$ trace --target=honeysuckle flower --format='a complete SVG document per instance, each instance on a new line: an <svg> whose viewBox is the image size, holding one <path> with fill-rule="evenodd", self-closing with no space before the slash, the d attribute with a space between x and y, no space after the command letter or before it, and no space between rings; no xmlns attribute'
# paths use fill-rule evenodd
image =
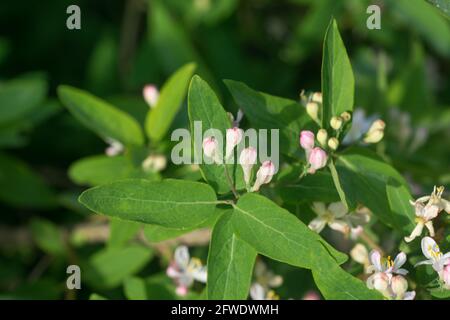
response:
<svg viewBox="0 0 450 320"><path fill-rule="evenodd" d="M110 138L107 138L106 141L109 145L105 150L105 154L110 157L116 156L124 151L124 145L118 141L115 140Z"/></svg>
<svg viewBox="0 0 450 320"><path fill-rule="evenodd" d="M241 142L243 135L243 130L237 127L234 127L230 129L227 129L226 134L226 154L225 158L228 159L230 158L232 154L235 147Z"/></svg>
<svg viewBox="0 0 450 320"><path fill-rule="evenodd" d="M431 195L422 197L414 201L410 201L411 205L415 206L416 222L416 226L412 232L410 236L404 238L406 242L410 242L417 237L421 235L424 226L429 230L430 236L434 237L434 229L432 221L435 217L436 218L440 211L444 210L449 213L449 202L441 197L445 187L437 187L435 186Z"/></svg>
<svg viewBox="0 0 450 320"><path fill-rule="evenodd" d="M392 277L390 287L391 298L395 300L413 300L415 297L415 291L407 291L408 287L408 283L406 279L402 276L401 275L397 275Z"/></svg>
<svg viewBox="0 0 450 320"><path fill-rule="evenodd" d="M256 164L257 154L257 150L253 147L249 147L244 149L243 149L240 155L239 162L239 163L242 167L244 176L244 180L247 186L249 185L251 177L251 171L254 164Z"/></svg>
<svg viewBox="0 0 450 320"><path fill-rule="evenodd" d="M314 134L312 131L306 130L304 130L300 132L300 146L306 151L310 151L313 147L314 149L315 138Z"/></svg>
<svg viewBox="0 0 450 320"><path fill-rule="evenodd" d="M328 156L326 152L322 149L320 147L316 147L311 150L308 160L310 166L308 170L308 173L313 174L318 170L326 166L328 160Z"/></svg>
<svg viewBox="0 0 450 320"><path fill-rule="evenodd" d="M311 101L306 104L306 109L307 113L314 121L318 121L319 106L317 102L316 102Z"/></svg>
<svg viewBox="0 0 450 320"><path fill-rule="evenodd" d="M369 268L371 264L369 258L369 253L366 247L358 242L353 248L350 252L350 255L352 259L358 263L363 265L365 273L369 273Z"/></svg>
<svg viewBox="0 0 450 320"><path fill-rule="evenodd" d="M362 140L366 143L377 143L382 140L384 136L385 122L379 119L379 120L374 121L369 129L365 135L364 139Z"/></svg>
<svg viewBox="0 0 450 320"><path fill-rule="evenodd" d="M145 85L143 89L143 95L144 99L149 106L150 107L152 108L155 107L157 102L159 98L159 92L156 86L149 84L147 85Z"/></svg>
<svg viewBox="0 0 450 320"><path fill-rule="evenodd" d="M151 171L155 172L159 172L165 169L167 165L167 160L165 156L163 155L151 154L142 162L142 166L143 170L147 172Z"/></svg>
<svg viewBox="0 0 450 320"><path fill-rule="evenodd" d="M195 280L206 284L207 274L206 267L202 265L201 261L196 258L190 258L189 252L187 246L181 246L176 248L173 261L171 262L166 271L167 275L174 280L177 286L176 293L181 296L187 295L189 289L192 285Z"/></svg>
<svg viewBox="0 0 450 320"><path fill-rule="evenodd" d="M373 249L370 254L370 258L371 264L368 269L369 274L370 273L374 272L375 274L379 273L396 274L405 275L409 272L405 269L401 268L406 261L406 254L402 252L399 253L393 261L392 261L390 256L387 257L387 259L382 257L379 251Z"/></svg>
<svg viewBox="0 0 450 320"><path fill-rule="evenodd" d="M328 140L328 146L332 151L337 150L337 149L339 146L339 142L337 138L333 137Z"/></svg>
<svg viewBox="0 0 450 320"><path fill-rule="evenodd" d="M431 265L438 274L440 279L443 280L444 276L444 267L450 264L450 252L443 254L440 249L436 242L430 237L424 237L421 242L421 248L423 253L427 260L422 261L415 264L415 267L422 265Z"/></svg>
<svg viewBox="0 0 450 320"><path fill-rule="evenodd" d="M251 191L254 192L258 191L261 186L261 185L269 183L275 173L275 168L274 164L270 161L264 161L258 171L257 170L256 180L253 187L252 187Z"/></svg>
<svg viewBox="0 0 450 320"><path fill-rule="evenodd" d="M358 211L350 215L345 205L341 202L335 202L328 205L328 208L324 203L318 202L314 202L312 208L314 212L319 216L312 220L308 225L310 229L318 233L320 233L327 224L332 229L340 232L347 236L352 232L352 229L356 229L355 225L365 224L369 221L368 213L363 211Z"/></svg>
<svg viewBox="0 0 450 320"><path fill-rule="evenodd" d="M335 116L333 116L330 121L330 126L335 130L339 130L342 126L343 121L341 117Z"/></svg>
<svg viewBox="0 0 450 320"><path fill-rule="evenodd" d="M218 144L215 138L211 136L212 137L208 137L203 140L203 151L206 156L213 159L215 163L221 163L220 150L219 152Z"/></svg>
<svg viewBox="0 0 450 320"><path fill-rule="evenodd" d="M328 137L328 134L326 130L324 129L320 129L317 134L317 139L321 146L326 146Z"/></svg>
<svg viewBox="0 0 450 320"><path fill-rule="evenodd" d="M275 292L264 287L258 283L253 283L250 289L250 297L254 300L279 300L279 296L275 294Z"/></svg>

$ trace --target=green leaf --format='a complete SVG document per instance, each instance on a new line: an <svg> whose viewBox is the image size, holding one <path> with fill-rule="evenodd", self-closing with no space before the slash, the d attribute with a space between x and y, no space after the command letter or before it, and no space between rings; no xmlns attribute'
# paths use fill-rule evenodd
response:
<svg viewBox="0 0 450 320"><path fill-rule="evenodd" d="M227 87L240 109L242 109L247 118L255 129L269 129L268 134L270 134L270 129L280 129L280 150L287 155L294 155L299 151L298 138L301 130L312 124L311 118L306 113L306 109L296 101L271 95L253 90L245 84L241 82L230 80L224 80Z"/></svg>
<svg viewBox="0 0 450 320"><path fill-rule="evenodd" d="M230 128L231 124L229 119L225 111L219 101L217 97L207 83L195 74L191 81L188 96L188 106L191 129L191 133L194 145L194 152L201 160L203 155L202 147L203 133L209 129L218 129L221 133L225 142L226 133L226 129ZM211 164L201 164L200 167L204 179L219 193L228 193L230 189L225 173L225 165ZM242 169L230 164L227 166L231 176L236 185L237 190L245 187L243 179ZM202 126L202 131L196 132L194 124L195 121L200 121ZM197 135L201 135L200 139Z"/></svg>
<svg viewBox="0 0 450 320"><path fill-rule="evenodd" d="M128 300L147 300L146 284L144 280L140 278L135 277L131 277L131 278L125 280L124 284L124 288L125 296L126 296Z"/></svg>
<svg viewBox="0 0 450 320"><path fill-rule="evenodd" d="M354 96L354 78L352 68L348 57L347 52L339 32L336 21L333 18L329 25L325 36L323 53L322 68L322 87L323 97L322 124L325 128L329 126L329 121L332 116L337 116L344 112L353 110Z"/></svg>
<svg viewBox="0 0 450 320"><path fill-rule="evenodd" d="M270 200L262 196L252 193L248 193L241 197L236 204L232 219L235 232L240 238L248 243L260 253L272 259L296 266L311 269L317 262L317 253L326 247L328 251L339 264L343 263L346 259L346 255L337 251L327 243L317 234L312 231L296 217Z"/></svg>
<svg viewBox="0 0 450 320"><path fill-rule="evenodd" d="M435 289L429 290L431 295L436 298L441 299L450 299L450 290L448 290L444 288L437 288Z"/></svg>
<svg viewBox="0 0 450 320"><path fill-rule="evenodd" d="M182 67L173 74L164 85L161 90L156 106L150 110L146 119L145 127L147 134L151 140L157 142L164 138L185 98L189 83L196 67L196 66L193 62Z"/></svg>
<svg viewBox="0 0 450 320"><path fill-rule="evenodd" d="M138 179L129 179L89 189L81 194L79 201L91 210L95 212L126 220L141 222L148 224L155 224L171 228L188 228L198 225L211 217L214 213L217 202L214 190L209 186L203 183L170 179L158 182L154 182Z"/></svg>
<svg viewBox="0 0 450 320"><path fill-rule="evenodd" d="M135 167L132 162L128 157L122 155L111 157L104 155L98 155L96 156L92 156L81 159L72 164L69 169L69 176L74 182L80 185L96 186L113 182L119 180L130 178L144 178L150 180L159 180L159 175L152 172L145 172L140 168Z"/></svg>
<svg viewBox="0 0 450 320"><path fill-rule="evenodd" d="M50 208L55 206L56 202L55 196L52 190L47 185L42 178L32 171L27 164L16 158L4 154L0 154L0 201L15 207L26 208Z"/></svg>
<svg viewBox="0 0 450 320"><path fill-rule="evenodd" d="M110 226L110 232L108 242L108 248L117 248L122 247L135 237L137 233L141 227L141 224L134 222L128 221L124 221L119 219L111 218L109 228Z"/></svg>
<svg viewBox="0 0 450 320"><path fill-rule="evenodd" d="M323 251L317 253L318 257L318 262L315 266L312 271L315 283L326 300L382 300L383 296L377 291L368 289L365 283L345 271L323 250Z"/></svg>
<svg viewBox="0 0 450 320"><path fill-rule="evenodd" d="M253 267L257 254L255 250L245 242L239 239L234 232L231 219L234 212L231 211L223 215L217 222L213 229L208 256L208 277L207 282L208 298L212 300L241 299L247 299L253 271Z"/></svg>
<svg viewBox="0 0 450 320"><path fill-rule="evenodd" d="M89 261L89 267L85 269L85 273L87 281L97 288L112 288L121 284L125 279L141 270L150 260L152 256L152 251L148 248L135 245L122 248L114 249L108 249L99 251L93 255Z"/></svg>
<svg viewBox="0 0 450 320"><path fill-rule="evenodd" d="M30 227L31 232L34 240L39 248L48 254L60 256L65 254L66 250L61 232L59 231L58 227L49 221L37 218L32 220Z"/></svg>
<svg viewBox="0 0 450 320"><path fill-rule="evenodd" d="M47 83L44 77L38 74L26 76L3 83L0 87L0 126L3 126L19 120L28 115L36 108L40 106L44 99L47 93Z"/></svg>
<svg viewBox="0 0 450 320"><path fill-rule="evenodd" d="M415 226L415 211L413 206L409 202L412 198L411 194L406 186L401 184L397 181L389 177L386 187L386 191L390 208L392 221L395 221L394 225L403 231L404 235L409 235Z"/></svg>
<svg viewBox="0 0 450 320"><path fill-rule="evenodd" d="M366 206L386 224L399 230L404 230L409 227L411 222L406 213L400 216L392 214L386 190L386 185L390 180L397 187L403 186L407 189L407 184L403 178L394 168L380 160L373 154L367 150L354 148L348 151L339 156L336 162L336 169L342 189L345 194L345 199L341 199L346 202L350 210L354 210L359 203Z"/></svg>
<svg viewBox="0 0 450 320"><path fill-rule="evenodd" d="M82 90L68 86L58 86L58 96L63 103L75 117L87 127L99 135L103 139L114 139L126 145L135 145L139 146L144 143L144 139L142 131L136 120L126 113L120 110L108 103Z"/></svg>

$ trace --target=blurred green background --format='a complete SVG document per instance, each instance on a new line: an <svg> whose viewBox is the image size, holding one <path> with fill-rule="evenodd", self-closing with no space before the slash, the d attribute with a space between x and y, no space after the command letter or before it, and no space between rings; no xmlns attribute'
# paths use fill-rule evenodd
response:
<svg viewBox="0 0 450 320"><path fill-rule="evenodd" d="M147 287L148 298L172 297L173 289L160 272L169 255L160 250L118 246L114 251L105 250L101 242L88 243L86 234L74 238L75 229L93 218L77 204L76 198L85 186L74 183L67 174L69 166L80 158L104 152L106 144L84 127L63 108L56 96L56 86L67 84L84 89L109 101L131 114L142 123L148 108L141 96L143 86L149 82L161 86L172 73L184 64L193 61L197 63L197 71L216 91L230 112L238 111L221 79L233 79L247 83L250 87L276 95L297 99L302 90L320 91L320 75L323 37L330 18L336 18L351 60L356 81L356 106L364 109L367 115L377 114L387 121L388 133L379 151L409 179L419 194L437 184L450 183L450 41L449 0L181 0L7 1L0 4L0 298L88 298L95 291L112 298L133 297L121 284L133 274L153 285ZM286 278L306 279L302 288L288 283L281 291L282 297L300 297L311 285L310 275L287 266L274 266ZM79 292L65 290L66 268L68 264L86 264L91 271ZM367 8L372 3L381 7L381 31L366 28ZM71 3L81 7L81 30L68 30L66 9ZM118 275L116 270L102 270L127 254L134 265L117 266L123 273ZM183 107L175 125L186 126L186 111ZM193 250L206 261L206 247ZM131 236L122 233L124 243ZM96 233L103 232L101 222ZM98 273L110 280L107 284Z"/></svg>

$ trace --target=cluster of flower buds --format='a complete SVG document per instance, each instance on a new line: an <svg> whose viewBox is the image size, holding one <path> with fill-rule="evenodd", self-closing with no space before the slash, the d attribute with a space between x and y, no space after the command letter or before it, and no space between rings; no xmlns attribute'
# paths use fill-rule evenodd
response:
<svg viewBox="0 0 450 320"><path fill-rule="evenodd" d="M256 162L257 157L257 153L256 149L252 147L248 147L243 150L240 155L239 162L242 167L244 176L244 180L248 190L252 192L258 191L262 184L268 184L271 180L276 171L275 166L271 161L264 161L257 172L256 176L256 180L253 186L250 189L251 175L252 169Z"/></svg>
<svg viewBox="0 0 450 320"><path fill-rule="evenodd" d="M300 134L300 145L305 151L307 162L308 169L308 173L313 174L318 170L326 166L328 159L328 155L323 149L319 147L315 147L315 137L313 132L307 130L303 130ZM320 129L317 137L319 138Z"/></svg>
<svg viewBox="0 0 450 320"><path fill-rule="evenodd" d="M390 256L386 259L381 256L380 252L373 250L370 254L370 259L371 265L366 269L370 273L374 272L367 280L367 284L368 288L377 290L384 295L387 299L394 300L413 300L415 297L415 291L407 291L408 287L408 283L404 276L409 272L405 269L401 268L407 260L406 254L402 252L398 254L394 260L392 261Z"/></svg>
<svg viewBox="0 0 450 320"><path fill-rule="evenodd" d="M149 106L150 108L154 108L156 105L159 98L159 92L156 86L151 84L147 84L149 85L145 85L143 89L143 95L144 99Z"/></svg>
<svg viewBox="0 0 450 320"><path fill-rule="evenodd" d="M424 227L426 227L433 238L434 234L434 229L432 220L437 217L440 212L443 211L450 213L450 201L443 199L442 195L444 191L444 186L436 187L435 185L433 191L431 195L422 197L414 201L410 201L411 205L413 205L415 209L416 221L416 226L412 232L409 237L405 237L405 242L411 242L417 237L421 235Z"/></svg>
<svg viewBox="0 0 450 320"><path fill-rule="evenodd" d="M225 162L232 157L234 149L241 141L243 137L243 130L237 127L230 128L232 129L227 129L226 134L226 143ZM215 163L219 164L223 163L222 154L217 141L213 136L203 139L203 151L206 156L213 159Z"/></svg>
<svg viewBox="0 0 450 320"><path fill-rule="evenodd" d="M372 144L377 143L382 140L383 136L384 138L385 123L383 120L379 119L375 121L374 121L364 136L363 141L366 143L370 143Z"/></svg>

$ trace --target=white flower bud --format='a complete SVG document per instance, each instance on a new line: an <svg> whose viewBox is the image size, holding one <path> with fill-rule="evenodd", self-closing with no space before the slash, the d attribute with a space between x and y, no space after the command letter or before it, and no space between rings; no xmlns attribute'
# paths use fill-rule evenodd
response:
<svg viewBox="0 0 450 320"><path fill-rule="evenodd" d="M237 127L235 127L231 129L227 129L226 134L226 159L229 159L233 152L235 146L239 144L241 142L243 135L243 130Z"/></svg>
<svg viewBox="0 0 450 320"><path fill-rule="evenodd" d="M382 140L383 136L384 136L385 122L381 120L377 120L375 121L374 121L369 129L365 135L364 140L362 140L366 143L377 143Z"/></svg>
<svg viewBox="0 0 450 320"><path fill-rule="evenodd" d="M144 86L143 91L143 95L144 99L148 105L152 108L154 108L159 98L159 92L156 86L152 85L149 84L149 85Z"/></svg>
<svg viewBox="0 0 450 320"><path fill-rule="evenodd" d="M314 102L322 104L322 93L320 92L316 92L312 94L311 100Z"/></svg>
<svg viewBox="0 0 450 320"><path fill-rule="evenodd" d="M378 272L380 273L376 273L373 277L373 286L376 290L380 291L384 291L388 288L389 284L389 276L386 274L382 272Z"/></svg>
<svg viewBox="0 0 450 320"><path fill-rule="evenodd" d="M318 119L319 105L315 102L308 102L306 106L306 109L307 113L313 120L318 121Z"/></svg>
<svg viewBox="0 0 450 320"><path fill-rule="evenodd" d="M337 138L333 137L328 140L328 146L332 151L333 149L333 151L337 149L339 145L339 142Z"/></svg>
<svg viewBox="0 0 450 320"><path fill-rule="evenodd" d="M257 154L256 148L250 147L249 148L245 148L240 154L239 163L242 167L244 175L244 180L247 186L249 185L251 176L251 170L254 164L256 164Z"/></svg>
<svg viewBox="0 0 450 320"><path fill-rule="evenodd" d="M330 126L335 130L339 130L342 126L342 118L335 116L333 116L330 121Z"/></svg>
<svg viewBox="0 0 450 320"><path fill-rule="evenodd" d="M326 146L328 137L328 134L326 130L324 129L320 129L317 134L317 139L321 146Z"/></svg>
<svg viewBox="0 0 450 320"><path fill-rule="evenodd" d="M398 276L394 276L391 281L391 288L396 297L403 297L406 292L408 288L408 283L406 279L402 276L400 275L396 275Z"/></svg>
<svg viewBox="0 0 450 320"><path fill-rule="evenodd" d="M165 169L167 165L167 160L165 156L161 155L149 155L142 163L142 167L144 171L148 172L150 171L159 172Z"/></svg>
<svg viewBox="0 0 450 320"><path fill-rule="evenodd" d="M218 143L214 137L208 137L203 140L203 148L204 154L208 157L213 159L215 163L221 163L220 159L218 147Z"/></svg>
<svg viewBox="0 0 450 320"><path fill-rule="evenodd" d="M261 185L269 183L275 173L275 168L274 164L270 161L264 161L258 171L257 174L256 180L254 185L252 188L252 192L258 191Z"/></svg>
<svg viewBox="0 0 450 320"><path fill-rule="evenodd" d="M347 122L351 120L351 118L352 118L350 113L348 112L343 112L340 116L344 122Z"/></svg>
<svg viewBox="0 0 450 320"><path fill-rule="evenodd" d="M113 139L107 138L106 141L109 145L105 150L105 154L110 157L112 157L118 155L124 151L124 145L118 141L117 141Z"/></svg>

